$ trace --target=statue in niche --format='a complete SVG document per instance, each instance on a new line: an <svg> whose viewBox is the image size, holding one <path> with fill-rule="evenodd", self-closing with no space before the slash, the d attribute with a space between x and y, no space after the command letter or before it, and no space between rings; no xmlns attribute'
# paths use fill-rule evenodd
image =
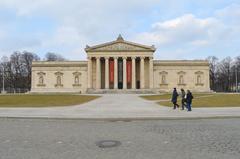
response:
<svg viewBox="0 0 240 159"><path fill-rule="evenodd" d="M39 84L42 85L44 84L44 79L42 75L39 77Z"/></svg>
<svg viewBox="0 0 240 159"><path fill-rule="evenodd" d="M162 75L162 84L166 84L166 76L164 75Z"/></svg>
<svg viewBox="0 0 240 159"><path fill-rule="evenodd" d="M61 76L57 76L57 85L61 85Z"/></svg>
<svg viewBox="0 0 240 159"><path fill-rule="evenodd" d="M76 75L75 78L74 82L75 80L75 84L79 84L79 76Z"/></svg>
<svg viewBox="0 0 240 159"><path fill-rule="evenodd" d="M183 75L180 75L179 78L179 84L184 84L184 82Z"/></svg>
<svg viewBox="0 0 240 159"><path fill-rule="evenodd" d="M201 84L201 76L199 74L197 77L197 84Z"/></svg>

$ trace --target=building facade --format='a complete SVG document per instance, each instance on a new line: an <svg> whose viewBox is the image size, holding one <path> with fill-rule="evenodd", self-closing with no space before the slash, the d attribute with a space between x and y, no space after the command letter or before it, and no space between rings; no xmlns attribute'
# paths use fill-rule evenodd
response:
<svg viewBox="0 0 240 159"><path fill-rule="evenodd" d="M32 63L32 87L31 92L67 92L90 93L94 93L120 91L125 92L131 91L140 92L151 92L155 93L171 91L173 87L180 88L189 89L195 92L210 92L209 81L209 63L204 60L154 60L155 46L148 46L126 41L120 36L114 41L110 42L90 47L91 46L86 46L85 51L87 54L87 61L73 61L51 62L40 61Z"/></svg>

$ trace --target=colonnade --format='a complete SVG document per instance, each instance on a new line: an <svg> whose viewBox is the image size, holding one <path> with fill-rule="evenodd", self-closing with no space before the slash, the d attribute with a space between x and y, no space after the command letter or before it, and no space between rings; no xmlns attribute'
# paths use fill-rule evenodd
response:
<svg viewBox="0 0 240 159"><path fill-rule="evenodd" d="M131 74L131 88L129 89L136 89L136 59L140 57L140 89L146 89L145 80L146 77L145 72L145 59L148 59L149 65L149 73L147 74L149 81L149 89L153 88L153 58L151 57L139 56L141 57L132 56L130 57L124 56L122 57L88 57L88 88L93 88L93 59L97 60L96 61L96 74L95 72L96 78L96 89L101 89L101 58L104 58L105 62L105 89L109 89L109 64L110 58L113 58L114 62L114 84L113 89L118 89L118 59L121 58L123 62L123 89L127 89L127 59L130 58L131 60L131 69L132 67Z"/></svg>

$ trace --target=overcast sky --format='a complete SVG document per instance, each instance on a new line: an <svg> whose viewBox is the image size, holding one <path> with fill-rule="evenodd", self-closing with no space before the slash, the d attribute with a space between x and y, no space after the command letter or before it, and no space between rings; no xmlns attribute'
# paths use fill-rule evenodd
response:
<svg viewBox="0 0 240 159"><path fill-rule="evenodd" d="M86 45L93 45L114 40L117 38L118 34L122 34L125 40L136 42L148 45L154 45L158 48L155 54L155 59L204 59L208 56L214 55L220 58L227 56L234 57L240 55L240 0L202 0L198 1L194 0L135 0L59 0L0 0L0 56L9 55L14 51L21 51L25 50L34 52L43 57L46 52L56 52L71 60L81 60L87 58L84 49Z"/></svg>

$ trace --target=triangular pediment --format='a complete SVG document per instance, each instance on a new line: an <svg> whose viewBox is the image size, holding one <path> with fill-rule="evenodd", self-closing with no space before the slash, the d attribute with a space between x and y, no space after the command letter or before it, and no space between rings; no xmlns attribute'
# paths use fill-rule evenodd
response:
<svg viewBox="0 0 240 159"><path fill-rule="evenodd" d="M98 45L90 47L88 45L85 50L86 50L86 52L116 52L129 51L149 51L153 52L155 51L155 47L153 46L148 46L135 43L126 41L121 38L120 40L119 38L115 41Z"/></svg>

